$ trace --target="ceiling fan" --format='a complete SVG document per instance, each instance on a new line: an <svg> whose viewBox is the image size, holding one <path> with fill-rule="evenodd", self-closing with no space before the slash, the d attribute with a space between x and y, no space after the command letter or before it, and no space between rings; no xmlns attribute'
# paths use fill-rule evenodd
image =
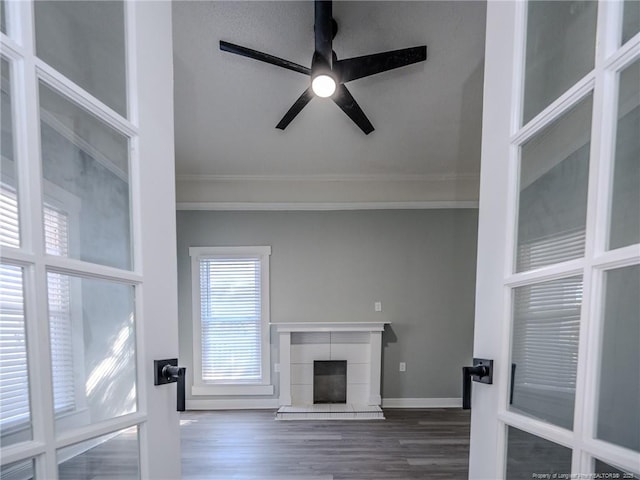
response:
<svg viewBox="0 0 640 480"><path fill-rule="evenodd" d="M347 88L344 83L361 78L426 60L427 46L420 46L339 60L332 48L332 41L338 30L337 22L332 18L332 1L316 0L314 25L315 39L315 49L310 68L289 61L278 57L220 40L220 50L244 56L303 74L311 76L311 84L294 103L277 125L276 128L284 130L290 123L311 100L315 96L332 99L354 122L367 135L375 129Z"/></svg>

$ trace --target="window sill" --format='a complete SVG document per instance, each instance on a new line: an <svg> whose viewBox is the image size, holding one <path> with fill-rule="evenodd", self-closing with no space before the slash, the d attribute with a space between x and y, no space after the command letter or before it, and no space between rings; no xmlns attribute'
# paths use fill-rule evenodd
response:
<svg viewBox="0 0 640 480"><path fill-rule="evenodd" d="M274 394L274 385L244 385L236 384L234 385L193 385L191 389L191 394L194 396L209 396L213 395L228 396L270 395Z"/></svg>

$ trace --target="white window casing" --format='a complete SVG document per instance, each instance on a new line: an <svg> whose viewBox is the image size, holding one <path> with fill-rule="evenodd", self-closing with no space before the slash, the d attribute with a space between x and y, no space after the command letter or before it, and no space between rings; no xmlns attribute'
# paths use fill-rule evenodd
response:
<svg viewBox="0 0 640 480"><path fill-rule="evenodd" d="M273 395L270 373L269 302L269 258L272 248L268 246L230 247L190 247L192 283L193 347L193 376L192 395L227 395L231 396L254 395Z"/></svg>

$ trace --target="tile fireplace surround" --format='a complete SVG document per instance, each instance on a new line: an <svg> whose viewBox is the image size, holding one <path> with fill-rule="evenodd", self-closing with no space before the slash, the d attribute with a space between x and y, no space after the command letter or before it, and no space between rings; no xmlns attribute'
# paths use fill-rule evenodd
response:
<svg viewBox="0 0 640 480"><path fill-rule="evenodd" d="M382 333L387 322L300 322L296 323L272 323L279 337L280 355L279 361L280 373L280 389L278 419L363 419L382 418L380 387L381 383L381 363ZM313 404L313 360L347 360L347 404Z"/></svg>

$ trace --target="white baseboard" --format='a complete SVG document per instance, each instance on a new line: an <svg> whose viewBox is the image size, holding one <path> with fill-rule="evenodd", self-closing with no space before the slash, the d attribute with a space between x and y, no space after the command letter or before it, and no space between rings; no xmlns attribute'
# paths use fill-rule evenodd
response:
<svg viewBox="0 0 640 480"><path fill-rule="evenodd" d="M255 396L260 395L265 396L274 394L274 385L193 385L191 388L191 392L192 396L211 396L215 395L238 396Z"/></svg>
<svg viewBox="0 0 640 480"><path fill-rule="evenodd" d="M254 409L278 409L281 402L277 399L208 399L186 400L186 410L231 410ZM462 404L462 398L384 398L382 401L382 408L461 408Z"/></svg>
<svg viewBox="0 0 640 480"><path fill-rule="evenodd" d="M279 399L275 398L276 399L232 399L186 400L186 410L216 410L269 409L278 409L280 405Z"/></svg>
<svg viewBox="0 0 640 480"><path fill-rule="evenodd" d="M383 398L382 403L382 408L462 408L462 398Z"/></svg>

